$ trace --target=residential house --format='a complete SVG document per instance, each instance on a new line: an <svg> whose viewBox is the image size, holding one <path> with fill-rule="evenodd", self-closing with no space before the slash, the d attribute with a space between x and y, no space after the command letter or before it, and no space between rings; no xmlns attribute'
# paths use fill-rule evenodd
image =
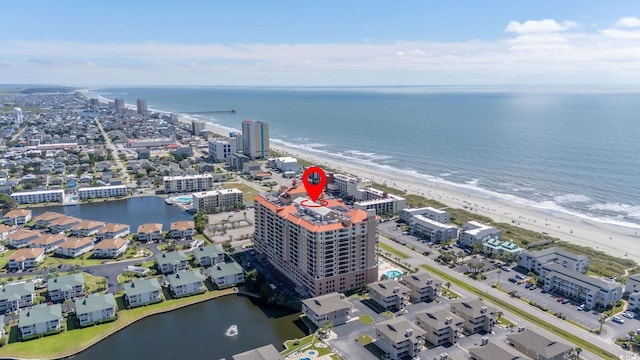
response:
<svg viewBox="0 0 640 360"><path fill-rule="evenodd" d="M73 236L78 237L86 237L94 235L105 226L105 222L89 220L84 220L74 226L71 230Z"/></svg>
<svg viewBox="0 0 640 360"><path fill-rule="evenodd" d="M406 357L415 358L423 347L425 331L413 324L404 317L399 317L390 319L375 325L376 334L375 345L385 352L387 359L401 359Z"/></svg>
<svg viewBox="0 0 640 360"><path fill-rule="evenodd" d="M67 275L59 276L48 280L48 294L51 301L58 301L77 298L83 296L84 292L84 286L85 284L83 275L80 272Z"/></svg>
<svg viewBox="0 0 640 360"><path fill-rule="evenodd" d="M504 342L490 342L486 339L483 339L484 345L476 347L469 348L469 356L471 360L531 360L531 358L517 351Z"/></svg>
<svg viewBox="0 0 640 360"><path fill-rule="evenodd" d="M170 229L172 238L178 240L191 240L195 234L194 221L184 220L186 221L179 221L171 223Z"/></svg>
<svg viewBox="0 0 640 360"><path fill-rule="evenodd" d="M421 271L416 273L404 276L399 281L399 282L409 288L411 301L415 303L431 301L435 300L441 291L442 282L438 280L434 280L433 276L426 272Z"/></svg>
<svg viewBox="0 0 640 360"><path fill-rule="evenodd" d="M116 301L113 294L109 293L103 294L99 294L95 293L83 298L77 298L75 301L75 312L81 326L91 325L115 319L117 306Z"/></svg>
<svg viewBox="0 0 640 360"><path fill-rule="evenodd" d="M27 282L21 282L8 284L0 288L0 313L4 314L7 311L16 311L23 308L33 306L35 298L35 286L33 282L29 281Z"/></svg>
<svg viewBox="0 0 640 360"><path fill-rule="evenodd" d="M150 223L146 224L143 224L139 226L137 231L138 237L139 242L162 241L162 231L163 225L160 223Z"/></svg>
<svg viewBox="0 0 640 360"><path fill-rule="evenodd" d="M464 320L456 315L441 307L436 307L424 312L415 313L415 324L425 331L425 339L430 343L437 346L448 343L452 344L456 344L462 331Z"/></svg>
<svg viewBox="0 0 640 360"><path fill-rule="evenodd" d="M464 300L452 303L451 306L451 311L464 320L463 327L468 334L474 334L482 331L485 332L490 332L495 323L496 309L489 307L482 301L478 299L473 300Z"/></svg>
<svg viewBox="0 0 640 360"><path fill-rule="evenodd" d="M59 245L60 246L56 249L56 253L65 256L74 258L89 252L93 249L94 245L94 239L90 237L83 237L81 238L69 238Z"/></svg>
<svg viewBox="0 0 640 360"><path fill-rule="evenodd" d="M165 274L174 273L181 270L186 270L188 267L188 260L187 256L184 252L180 251L175 251L173 252L163 253L160 255L156 256L157 263L159 272Z"/></svg>
<svg viewBox="0 0 640 360"><path fill-rule="evenodd" d="M53 220L49 224L49 228L52 233L57 233L64 232L71 229L83 220L73 217L67 216L62 216L58 218Z"/></svg>
<svg viewBox="0 0 640 360"><path fill-rule="evenodd" d="M369 298L386 310L396 311L404 308L408 301L410 291L407 287L392 279L372 283L367 285L369 289Z"/></svg>
<svg viewBox="0 0 640 360"><path fill-rule="evenodd" d="M264 346L241 353L232 356L232 360L286 360L275 347L271 344Z"/></svg>
<svg viewBox="0 0 640 360"><path fill-rule="evenodd" d="M7 225L24 225L29 222L32 218L32 210L24 209L13 209L4 214L3 219L3 223Z"/></svg>
<svg viewBox="0 0 640 360"><path fill-rule="evenodd" d="M97 258L115 258L125 253L129 245L129 241L125 239L121 238L115 238L113 239L107 239L103 240L94 246L94 251L93 256Z"/></svg>
<svg viewBox="0 0 640 360"><path fill-rule="evenodd" d="M219 288L237 285L237 284L244 283L244 272L241 266L236 263L232 261L228 263L218 263L209 268L209 275L211 279Z"/></svg>
<svg viewBox="0 0 640 360"><path fill-rule="evenodd" d="M492 238L482 244L483 250L485 253L503 255L503 254L516 255L524 251L525 250L518 246L511 240L507 241L503 241L493 238Z"/></svg>
<svg viewBox="0 0 640 360"><path fill-rule="evenodd" d="M347 300L344 294L338 293L331 293L308 299L302 300L302 313L314 324L319 328L323 327L328 321L334 326L342 325L348 321L352 308L351 303Z"/></svg>
<svg viewBox="0 0 640 360"><path fill-rule="evenodd" d="M16 227L14 226L9 226L4 224L0 224L0 240L3 241L7 240L9 235Z"/></svg>
<svg viewBox="0 0 640 360"><path fill-rule="evenodd" d="M525 329L524 331L507 335L507 342L517 350L533 359L540 360L566 360L574 348L565 343L549 339L529 329Z"/></svg>
<svg viewBox="0 0 640 360"><path fill-rule="evenodd" d="M8 235L7 240L8 245L14 248L20 248L29 246L30 242L38 238L42 234L38 231L30 230L28 229L22 228Z"/></svg>
<svg viewBox="0 0 640 360"><path fill-rule="evenodd" d="M125 237L126 235L130 234L130 225L122 224L111 223L107 223L105 226L100 229L96 235L96 239L100 241L104 239L119 238Z"/></svg>
<svg viewBox="0 0 640 360"><path fill-rule="evenodd" d="M62 329L62 308L60 304L46 305L48 304L40 304L28 310L20 312L18 327L22 336L22 339L26 339L38 335L61 331Z"/></svg>
<svg viewBox="0 0 640 360"><path fill-rule="evenodd" d="M153 278L148 279L137 279L132 282L126 283L123 286L125 293L125 299L130 309L131 308L162 301L162 289L157 279Z"/></svg>
<svg viewBox="0 0 640 360"><path fill-rule="evenodd" d="M175 273L167 275L167 277L171 291L178 297L187 296L206 291L206 288L203 282L205 278L198 270L182 270Z"/></svg>
<svg viewBox="0 0 640 360"><path fill-rule="evenodd" d="M10 255L8 261L8 266L9 270L24 270L28 268L34 268L38 266L44 259L45 253L44 249L38 248L20 248Z"/></svg>
<svg viewBox="0 0 640 360"><path fill-rule="evenodd" d="M220 246L216 245L209 245L205 246L201 246L197 248L193 251L194 256L196 261L200 266L207 267L220 263L223 263L225 260L225 252Z"/></svg>
<svg viewBox="0 0 640 360"><path fill-rule="evenodd" d="M65 215L59 213L48 211L45 212L35 217L34 216L35 223L35 227L38 228L49 228L50 224L52 221L65 216Z"/></svg>
<svg viewBox="0 0 640 360"><path fill-rule="evenodd" d="M39 248L44 249L45 253L49 253L55 251L61 243L62 244L67 238L67 236L63 234L43 234L31 242L29 245L34 248Z"/></svg>

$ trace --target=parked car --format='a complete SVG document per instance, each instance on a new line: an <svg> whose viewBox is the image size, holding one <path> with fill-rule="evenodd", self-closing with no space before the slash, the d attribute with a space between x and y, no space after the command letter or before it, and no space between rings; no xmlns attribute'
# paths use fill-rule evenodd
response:
<svg viewBox="0 0 640 360"><path fill-rule="evenodd" d="M534 285L530 283L526 283L525 286L526 289L528 289L532 286Z"/></svg>
<svg viewBox="0 0 640 360"><path fill-rule="evenodd" d="M502 266L501 269L506 272L510 272L511 271L511 267L510 269L509 267L505 265L506 266Z"/></svg>
<svg viewBox="0 0 640 360"><path fill-rule="evenodd" d="M517 279L524 280L526 277L520 274L516 274L515 276Z"/></svg>
<svg viewBox="0 0 640 360"><path fill-rule="evenodd" d="M624 324L624 319L621 318L617 316L613 316L612 319L612 321L620 324Z"/></svg>
<svg viewBox="0 0 640 360"><path fill-rule="evenodd" d="M622 314L622 315L627 318L632 319L635 317L635 314L632 312L627 311Z"/></svg>
<svg viewBox="0 0 640 360"><path fill-rule="evenodd" d="M562 302L562 304L566 304L570 302L570 300L568 299L563 299Z"/></svg>
<svg viewBox="0 0 640 360"><path fill-rule="evenodd" d="M508 280L513 283L517 283L518 281L516 278L512 277L511 276Z"/></svg>
<svg viewBox="0 0 640 360"><path fill-rule="evenodd" d="M559 302L561 302L565 300L564 298L560 297L558 297L556 301Z"/></svg>

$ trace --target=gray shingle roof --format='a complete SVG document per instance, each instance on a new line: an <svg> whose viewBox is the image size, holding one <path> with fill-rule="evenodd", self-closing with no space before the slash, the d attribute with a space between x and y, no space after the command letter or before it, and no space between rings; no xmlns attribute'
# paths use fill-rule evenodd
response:
<svg viewBox="0 0 640 360"><path fill-rule="evenodd" d="M220 254L224 254L224 251L220 246L216 245L206 245L208 246L203 246L199 247L193 251L193 252L197 259L204 257L209 257L214 258L220 255Z"/></svg>
<svg viewBox="0 0 640 360"><path fill-rule="evenodd" d="M405 318L401 317L393 318L375 325L376 329L378 330L390 339L397 344L409 339L412 342L416 342L418 336L424 336L425 332Z"/></svg>
<svg viewBox="0 0 640 360"><path fill-rule="evenodd" d="M470 348L468 353L478 360L531 360L531 358L523 354L507 345L503 343L497 342L490 342L483 346Z"/></svg>
<svg viewBox="0 0 640 360"><path fill-rule="evenodd" d="M374 283L368 285L370 289L379 293L384 297L388 297L393 295L395 287L399 288L399 293L409 293L410 290L405 286L393 279L381 281Z"/></svg>
<svg viewBox="0 0 640 360"><path fill-rule="evenodd" d="M565 352L572 350L572 347L564 343L551 340L533 331L526 329L525 331L508 335L507 340L512 343L518 344L522 347L531 351L538 355L542 355L546 358L553 358Z"/></svg>
<svg viewBox="0 0 640 360"><path fill-rule="evenodd" d="M149 279L137 279L132 282L126 283L123 285L125 292L127 296L133 296L137 295L161 290L161 287L158 281L154 277Z"/></svg>
<svg viewBox="0 0 640 360"><path fill-rule="evenodd" d="M84 286L84 278L81 272L72 274L61 276L54 278L48 280L48 291L59 290L65 291L66 290L71 290L75 286L79 285Z"/></svg>
<svg viewBox="0 0 640 360"><path fill-rule="evenodd" d="M85 298L79 298L75 300L75 308L77 314L90 313L101 310L105 309L116 308L117 306L116 301L113 294L108 293L106 294L92 294Z"/></svg>
<svg viewBox="0 0 640 360"><path fill-rule="evenodd" d="M33 282L29 281L28 282L12 284L6 285L0 289L0 300L15 301L19 300L23 296L33 294L35 293L35 287Z"/></svg>
<svg viewBox="0 0 640 360"><path fill-rule="evenodd" d="M31 309L20 312L19 321L19 327L28 326L44 322L52 321L57 319L61 319L62 315L62 309L60 304L55 304L48 306L45 304L35 306Z"/></svg>
<svg viewBox="0 0 640 360"><path fill-rule="evenodd" d="M405 282L414 286L417 288L421 288L429 286L434 287L441 286L442 282L438 280L434 279L432 275L428 273L423 271L418 272L413 274L403 276L400 282ZM432 283L428 285L429 280L432 280Z"/></svg>
<svg viewBox="0 0 640 360"><path fill-rule="evenodd" d="M463 319L447 310L441 307L437 307L425 312L420 312L415 314L416 319L419 319L425 323L436 329L443 329L449 327L461 327L465 321ZM451 318L451 323L447 324L447 318Z"/></svg>
<svg viewBox="0 0 640 360"><path fill-rule="evenodd" d="M460 312L461 313L467 314L468 317L477 318L483 315L487 316L491 316L491 313L495 313L497 309L488 306L482 301L478 299L472 300L465 300L452 303L452 309L454 309L456 313ZM486 310L482 309L486 307Z"/></svg>
<svg viewBox="0 0 640 360"><path fill-rule="evenodd" d="M167 276L168 280L172 287L175 287L193 283L205 281L205 277L198 271L194 270L183 270L173 274Z"/></svg>
<svg viewBox="0 0 640 360"><path fill-rule="evenodd" d="M229 263L219 263L215 265L210 268L210 274L211 278L216 278L223 277L240 274L244 271L238 264L234 262Z"/></svg>
<svg viewBox="0 0 640 360"><path fill-rule="evenodd" d="M186 261L188 260L187 256L184 252L180 251L175 251L173 252L163 253L160 255L156 256L157 261L159 266L162 266L162 264L167 264L176 265L180 263L182 261Z"/></svg>
<svg viewBox="0 0 640 360"><path fill-rule="evenodd" d="M254 349L238 354L232 356L233 360L284 360L284 359L273 345L269 344L269 345Z"/></svg>
<svg viewBox="0 0 640 360"><path fill-rule="evenodd" d="M331 293L308 299L302 300L303 304L312 311L315 315L323 315L331 313L337 311L351 308L351 303L343 298L344 294L335 293Z"/></svg>

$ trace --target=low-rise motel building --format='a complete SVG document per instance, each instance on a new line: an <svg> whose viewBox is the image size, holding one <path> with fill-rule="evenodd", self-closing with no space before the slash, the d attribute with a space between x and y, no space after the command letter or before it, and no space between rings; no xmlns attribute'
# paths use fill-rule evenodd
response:
<svg viewBox="0 0 640 360"><path fill-rule="evenodd" d="M141 242L157 242L162 240L163 236L163 223L148 223L139 225L137 230L138 240Z"/></svg>
<svg viewBox="0 0 640 360"><path fill-rule="evenodd" d="M79 199L84 200L98 198L121 197L127 195L127 189L125 185L109 185L111 186L87 187L78 189L78 193Z"/></svg>
<svg viewBox="0 0 640 360"><path fill-rule="evenodd" d="M24 209L13 209L4 214L3 219L4 224L8 225L13 226L17 225L18 226L27 224L32 218L32 210Z"/></svg>
<svg viewBox="0 0 640 360"><path fill-rule="evenodd" d="M62 308L60 304L54 304L50 305L44 304L34 306L30 309L20 312L18 326L23 340L40 335L59 332L62 331Z"/></svg>
<svg viewBox="0 0 640 360"><path fill-rule="evenodd" d="M189 192L208 191L213 189L215 180L213 174L200 174L198 175L174 176L167 176L163 177L165 193L178 193Z"/></svg>
<svg viewBox="0 0 640 360"><path fill-rule="evenodd" d="M11 193L11 198L19 204L30 204L52 202L62 202L64 198L64 190L44 190L40 191L18 192Z"/></svg>
<svg viewBox="0 0 640 360"><path fill-rule="evenodd" d="M75 305L75 312L81 326L86 326L100 323L116 319L117 304L113 294L109 293L103 294L99 294L95 293L83 298L77 298L74 303Z"/></svg>
<svg viewBox="0 0 640 360"><path fill-rule="evenodd" d="M351 303L346 298L344 294L338 293L331 293L308 299L302 300L302 312L308 320L312 322L316 327L321 328L329 321L334 327L345 323L349 320L352 309Z"/></svg>
<svg viewBox="0 0 640 360"><path fill-rule="evenodd" d="M183 221L178 221L171 223L170 229L171 233L171 237L176 240L192 240L195 234L195 228L194 221L185 220Z"/></svg>
<svg viewBox="0 0 640 360"><path fill-rule="evenodd" d="M128 306L130 308L136 307L149 304L163 301L162 293L162 289L157 279L155 278L148 279L137 279L132 282L125 283L123 286L125 293L125 299Z"/></svg>
<svg viewBox="0 0 640 360"><path fill-rule="evenodd" d="M199 212L202 211L206 213L213 213L230 209L239 208L243 203L243 193L239 189L231 188L229 189L224 189L193 193L192 195L193 201L193 209Z"/></svg>
<svg viewBox="0 0 640 360"><path fill-rule="evenodd" d="M80 272L56 277L48 280L47 284L48 286L48 294L51 301L73 300L73 299L84 296L84 277Z"/></svg>

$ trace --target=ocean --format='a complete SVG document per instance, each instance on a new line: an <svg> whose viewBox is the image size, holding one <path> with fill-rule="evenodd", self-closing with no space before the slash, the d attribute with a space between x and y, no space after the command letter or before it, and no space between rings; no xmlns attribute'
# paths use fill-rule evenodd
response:
<svg viewBox="0 0 640 360"><path fill-rule="evenodd" d="M249 118L269 122L271 139L274 144L284 144L306 152L378 168L382 172L407 174L428 182L440 182L481 191L492 197L508 199L544 209L553 209L605 222L640 228L640 92L590 89L571 90L478 87L373 87L335 88L199 87L186 88L155 87L151 88L102 88L91 91L107 98L124 98L126 103L135 104L137 98L146 98L149 108L197 117L226 128L240 130L242 119ZM235 114L187 114L195 112L232 110Z"/></svg>

